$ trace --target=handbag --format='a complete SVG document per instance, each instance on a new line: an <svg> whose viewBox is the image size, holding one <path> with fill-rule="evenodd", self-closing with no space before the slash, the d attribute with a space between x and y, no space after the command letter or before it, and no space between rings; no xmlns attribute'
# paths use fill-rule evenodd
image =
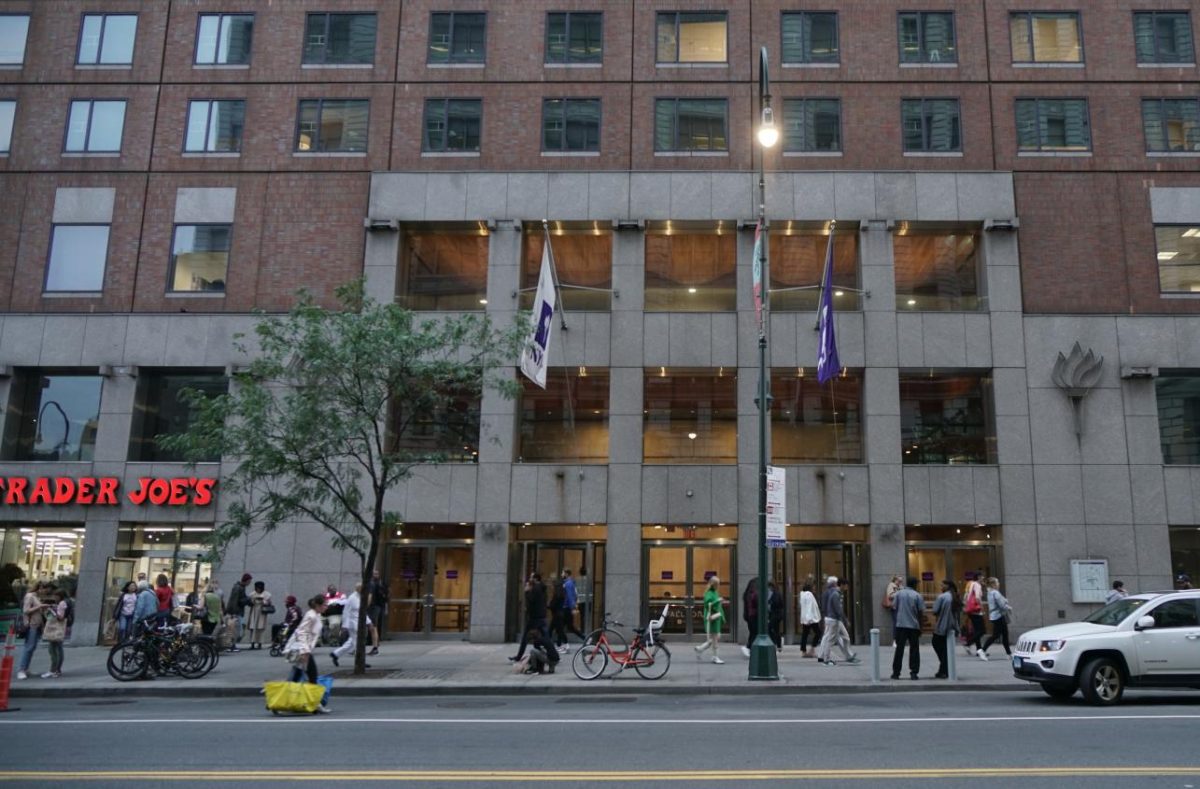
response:
<svg viewBox="0 0 1200 789"><path fill-rule="evenodd" d="M25 614L21 614L15 621L13 626L14 632L17 637L26 637L29 631L29 621Z"/></svg>
<svg viewBox="0 0 1200 789"><path fill-rule="evenodd" d="M276 606L272 603L265 603L261 608L261 613L264 615L270 615L276 613Z"/></svg>

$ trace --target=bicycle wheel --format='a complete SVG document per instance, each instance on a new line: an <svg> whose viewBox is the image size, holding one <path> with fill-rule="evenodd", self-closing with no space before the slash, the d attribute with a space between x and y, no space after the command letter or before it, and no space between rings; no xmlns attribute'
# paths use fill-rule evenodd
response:
<svg viewBox="0 0 1200 789"><path fill-rule="evenodd" d="M197 679L208 673L210 663L204 649L196 642L186 642L177 649L174 657L176 670L179 675L186 679Z"/></svg>
<svg viewBox="0 0 1200 789"><path fill-rule="evenodd" d="M119 681L132 681L140 678L145 675L149 665L148 657L138 642L126 642L114 646L110 651L107 661L107 669L110 676Z"/></svg>
<svg viewBox="0 0 1200 789"><path fill-rule="evenodd" d="M603 644L593 644L584 644L575 653L572 659L572 669L576 676L583 680L592 680L602 675L608 663L608 655L607 650Z"/></svg>
<svg viewBox="0 0 1200 789"><path fill-rule="evenodd" d="M628 643L625 638L620 632L607 628L602 629L597 629L589 633L585 638L583 646L598 643L600 638L601 633L605 633L608 644L608 650L611 652L623 652L628 651Z"/></svg>
<svg viewBox="0 0 1200 789"><path fill-rule="evenodd" d="M639 646L632 657L636 659L634 667L639 676L645 679L654 680L662 678L669 671L671 657L668 648L663 644L659 643L648 649L644 646Z"/></svg>

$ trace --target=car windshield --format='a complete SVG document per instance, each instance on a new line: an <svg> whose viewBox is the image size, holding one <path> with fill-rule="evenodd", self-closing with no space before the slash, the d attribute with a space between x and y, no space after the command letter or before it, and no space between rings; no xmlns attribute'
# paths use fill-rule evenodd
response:
<svg viewBox="0 0 1200 789"><path fill-rule="evenodd" d="M1116 626L1124 620L1134 611L1146 603L1147 601L1143 599L1124 598L1107 605L1086 617L1081 621L1101 625Z"/></svg>

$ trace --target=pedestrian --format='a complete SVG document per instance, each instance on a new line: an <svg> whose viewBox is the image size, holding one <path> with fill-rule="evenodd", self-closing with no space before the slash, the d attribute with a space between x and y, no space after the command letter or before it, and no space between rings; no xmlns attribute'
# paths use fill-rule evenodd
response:
<svg viewBox="0 0 1200 789"><path fill-rule="evenodd" d="M782 650L782 633L785 610L783 596L774 581L770 580L768 584L768 633L778 652Z"/></svg>
<svg viewBox="0 0 1200 789"><path fill-rule="evenodd" d="M315 649L320 639L322 628L322 616L326 608L326 599L319 593L308 601L309 608L285 646L284 651L292 664L289 681L298 682L307 677L308 683L317 684L318 671L315 660ZM322 703L317 710L323 714L332 711Z"/></svg>
<svg viewBox="0 0 1200 789"><path fill-rule="evenodd" d="M246 608L251 604L246 588L252 582L252 575L244 572L239 581L235 583L231 589L225 608L225 614L232 620L233 628L232 641L230 652L240 652L238 645L243 635L243 625L245 618Z"/></svg>
<svg viewBox="0 0 1200 789"><path fill-rule="evenodd" d="M959 628L961 612L961 603L956 586L952 580L942 580L942 590L934 602L932 611L935 618L934 631L932 641L934 650L938 658L939 664L935 679L945 679L949 677L947 663L947 648L953 649L954 640Z"/></svg>
<svg viewBox="0 0 1200 789"><path fill-rule="evenodd" d="M1122 580L1117 580L1113 582L1111 591L1106 595L1105 604L1110 604L1126 597L1128 593L1127 594Z"/></svg>
<svg viewBox="0 0 1200 789"><path fill-rule="evenodd" d="M533 630L537 630L548 642L549 636L547 624L547 609L546 588L539 573L532 572L526 582L524 591L525 613L525 620L526 624L522 632L522 637L517 654L508 659L512 662L519 662L523 657L529 641L528 633Z"/></svg>
<svg viewBox="0 0 1200 789"><path fill-rule="evenodd" d="M254 592L250 594L250 612L247 622L247 626L250 632L250 650L261 649L264 637L269 627L269 617L274 611L274 606L271 601L271 594L265 590L265 583L257 580L254 584Z"/></svg>
<svg viewBox="0 0 1200 789"><path fill-rule="evenodd" d="M284 629L283 634L284 641L290 638L301 621L303 615L297 604L297 598L293 595L288 595L285 599L285 617L282 625Z"/></svg>
<svg viewBox="0 0 1200 789"><path fill-rule="evenodd" d="M220 595L214 583L210 583L203 596L204 612L201 622L201 628L204 635L211 636L222 620L223 612L223 603Z"/></svg>
<svg viewBox="0 0 1200 789"><path fill-rule="evenodd" d="M743 606L743 618L747 631L746 643L741 648L744 657L750 657L752 644L757 636L758 616L758 580L756 576L748 582L743 592L742 598Z"/></svg>
<svg viewBox="0 0 1200 789"><path fill-rule="evenodd" d="M981 574L975 572L971 572L962 596L964 601L964 611L970 622L970 633L965 647L968 655L975 655L981 648L981 643L984 636L983 601L985 594L979 579Z"/></svg>
<svg viewBox="0 0 1200 789"><path fill-rule="evenodd" d="M706 640L694 648L699 659L703 659L704 650L711 648L712 653L711 662L715 664L725 663L718 655L719 640L725 621L724 606L725 602L721 597L719 591L719 578L715 574L709 578L707 587L703 600L703 612Z"/></svg>
<svg viewBox="0 0 1200 789"><path fill-rule="evenodd" d="M151 589L148 581L143 579L138 581L138 592L134 615L134 635L140 634L144 628L151 627L151 621L157 618L158 597L155 591Z"/></svg>
<svg viewBox="0 0 1200 789"><path fill-rule="evenodd" d="M886 588L884 597L881 602L881 607L889 612L892 628L893 642L895 639L896 622L897 616L894 601L895 595L904 584L903 579L898 575L893 575L890 580Z"/></svg>
<svg viewBox="0 0 1200 789"><path fill-rule="evenodd" d="M1193 588L1190 577L1186 574L1179 574L1176 579L1176 588L1179 590L1189 590Z"/></svg>
<svg viewBox="0 0 1200 789"><path fill-rule="evenodd" d="M576 584L569 567L563 569L563 588L565 597L563 610L565 627L567 631L577 636L581 641L585 641L586 637L575 622L575 614L578 603L578 594Z"/></svg>
<svg viewBox="0 0 1200 789"><path fill-rule="evenodd" d="M828 576L826 583L826 587L822 597L822 604L824 619L824 632L817 656L818 662L831 667L837 664L831 658L832 647L836 645L841 649L846 662L853 664L860 663L856 654L849 649L849 635L845 624L846 618L837 576Z"/></svg>
<svg viewBox="0 0 1200 789"><path fill-rule="evenodd" d="M820 624L822 618L819 605L813 591L812 583L805 583L799 596L799 604L801 631L801 639L800 644L803 658L815 658L815 651L820 639ZM811 636L811 647L808 645Z"/></svg>
<svg viewBox="0 0 1200 789"><path fill-rule="evenodd" d="M25 642L20 659L17 678L21 680L27 679L27 673L38 644L41 638L46 619L45 615L47 610L50 606L42 601L41 595L47 591L48 585L38 580L26 593L22 601L21 623L25 631Z"/></svg>
<svg viewBox="0 0 1200 789"><path fill-rule="evenodd" d="M156 597L156 622L158 626L166 625L170 619L174 602L174 591L170 584L169 578L164 574L159 574L156 579L154 592Z"/></svg>
<svg viewBox="0 0 1200 789"><path fill-rule="evenodd" d="M132 636L133 630L134 613L137 601L137 587L135 581L130 581L125 584L114 608L114 618L117 623L118 643L123 643L127 637Z"/></svg>
<svg viewBox="0 0 1200 789"><path fill-rule="evenodd" d="M914 680L918 679L920 666L919 640L925 612L925 604L922 595L916 591L917 581L916 577L909 577L906 585L899 588L894 597L893 606L896 613L895 643L891 679L899 680L906 644L909 652L909 668L910 678Z"/></svg>
<svg viewBox="0 0 1200 789"><path fill-rule="evenodd" d="M40 676L44 679L60 677L64 658L63 643L66 637L69 604L66 591L59 589L53 593L53 602L50 607L45 610L45 623L43 631L43 638L47 643L50 660L50 670Z"/></svg>
<svg viewBox="0 0 1200 789"><path fill-rule="evenodd" d="M372 578L368 586L368 617L371 621L370 632L372 649L367 653L372 656L378 654L383 623L386 615L390 595L388 585L382 578L379 570L375 569L372 574Z"/></svg>
<svg viewBox="0 0 1200 789"><path fill-rule="evenodd" d="M361 582L355 584L353 592L342 601L343 610L342 617L342 627L348 636L345 642L340 646L331 651L331 659L335 666L339 666L339 657L347 653L355 654L358 637L358 622L361 605L361 596L362 586ZM368 669L370 664L364 664Z"/></svg>
<svg viewBox="0 0 1200 789"><path fill-rule="evenodd" d="M1008 625L1012 612L1012 608L1008 601L1000 591L998 578L989 577L986 582L988 589L987 596L989 617L992 627L992 632L977 653L981 660L988 661L987 650L998 639L1002 644L1007 655L1011 655L1008 631Z"/></svg>

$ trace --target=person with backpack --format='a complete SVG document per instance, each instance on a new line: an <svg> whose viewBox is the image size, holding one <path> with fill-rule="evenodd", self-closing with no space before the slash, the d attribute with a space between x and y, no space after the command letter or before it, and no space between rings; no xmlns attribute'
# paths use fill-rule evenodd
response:
<svg viewBox="0 0 1200 789"><path fill-rule="evenodd" d="M943 580L941 592L934 602L932 611L935 618L935 623L932 643L939 662L938 672L934 675L936 679L945 679L949 677L947 665L947 641L953 649L953 640L958 632L962 606L956 585L951 580Z"/></svg>
<svg viewBox="0 0 1200 789"><path fill-rule="evenodd" d="M963 610L969 621L971 630L965 648L968 655L974 656L980 648L984 632L983 607L982 605L984 594L979 578L979 573L971 572L963 593Z"/></svg>
<svg viewBox="0 0 1200 789"><path fill-rule="evenodd" d="M750 580L744 590L742 598L743 602L743 620L747 629L747 641L741 648L743 655L749 659L752 645L757 636L758 614L758 580L756 576Z"/></svg>
<svg viewBox="0 0 1200 789"><path fill-rule="evenodd" d="M774 581L770 580L768 584L768 633L777 650L782 651L782 636L783 622L785 614L783 596Z"/></svg>

